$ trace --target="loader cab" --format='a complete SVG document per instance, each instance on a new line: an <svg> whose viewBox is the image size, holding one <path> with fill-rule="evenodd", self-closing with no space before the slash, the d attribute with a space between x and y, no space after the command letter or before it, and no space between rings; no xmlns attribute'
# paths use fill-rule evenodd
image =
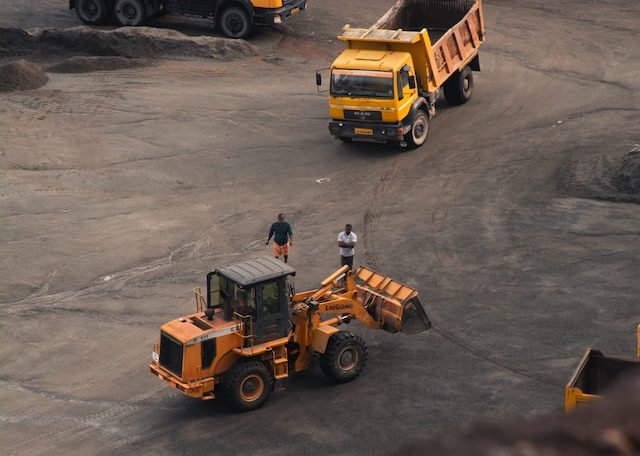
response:
<svg viewBox="0 0 640 456"><path fill-rule="evenodd" d="M207 274L207 307L222 315L225 321L239 320L245 322L245 336L253 336L254 343L261 343L283 337L289 333L291 326L290 319L289 300L287 292L287 277L295 275L295 270L290 266L274 258L265 257L251 260L215 270Z"/></svg>

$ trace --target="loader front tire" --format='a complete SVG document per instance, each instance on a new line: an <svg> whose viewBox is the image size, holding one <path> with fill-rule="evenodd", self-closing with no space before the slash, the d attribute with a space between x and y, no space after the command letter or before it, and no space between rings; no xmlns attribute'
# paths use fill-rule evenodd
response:
<svg viewBox="0 0 640 456"><path fill-rule="evenodd" d="M248 361L240 361L233 365L225 375L222 383L223 393L230 406L239 413L256 409L263 405L273 387L273 378L265 364L257 360L252 360Z"/></svg>
<svg viewBox="0 0 640 456"><path fill-rule="evenodd" d="M461 71L459 70L446 81L444 85L444 92L446 100L450 103L456 105L460 105L466 103L471 97L473 90L473 73L470 67L466 66Z"/></svg>
<svg viewBox="0 0 640 456"><path fill-rule="evenodd" d="M323 373L333 381L337 383L341 383L353 380L359 376L366 364L368 354L368 350L366 344L362 338L356 334L348 331L341 331L331 337L329 341L325 352L320 359L320 365Z"/></svg>

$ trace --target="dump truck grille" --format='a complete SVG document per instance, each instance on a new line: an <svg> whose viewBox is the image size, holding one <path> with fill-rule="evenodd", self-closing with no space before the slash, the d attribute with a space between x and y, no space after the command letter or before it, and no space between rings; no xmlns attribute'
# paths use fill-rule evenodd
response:
<svg viewBox="0 0 640 456"><path fill-rule="evenodd" d="M160 365L169 370L179 377L183 376L182 375L183 345L165 333L161 333L160 348L160 356L159 361Z"/></svg>
<svg viewBox="0 0 640 456"><path fill-rule="evenodd" d="M379 111L371 111L349 110L344 110L344 116L346 120L353 120L376 121L382 121L382 113Z"/></svg>

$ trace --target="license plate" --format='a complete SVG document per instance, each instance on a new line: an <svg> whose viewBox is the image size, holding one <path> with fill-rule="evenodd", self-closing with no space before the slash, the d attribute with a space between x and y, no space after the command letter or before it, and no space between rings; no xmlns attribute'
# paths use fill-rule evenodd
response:
<svg viewBox="0 0 640 456"><path fill-rule="evenodd" d="M295 14L300 11L300 8L298 7L296 7L291 10L291 15Z"/></svg>
<svg viewBox="0 0 640 456"><path fill-rule="evenodd" d="M358 135L373 135L373 129L365 128L355 128L354 132Z"/></svg>
<svg viewBox="0 0 640 456"><path fill-rule="evenodd" d="M152 352L152 360L157 363L159 362L159 357L158 353L154 352Z"/></svg>

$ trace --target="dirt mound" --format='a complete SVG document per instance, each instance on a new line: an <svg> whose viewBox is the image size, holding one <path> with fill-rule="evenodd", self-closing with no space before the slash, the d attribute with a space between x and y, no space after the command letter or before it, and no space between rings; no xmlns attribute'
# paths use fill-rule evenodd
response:
<svg viewBox="0 0 640 456"><path fill-rule="evenodd" d="M236 40L206 36L192 37L173 30L147 27L124 27L113 30L98 30L84 26L79 26L65 29L51 28L29 30L0 28L0 57L10 57L18 55L30 55L49 56L53 54L79 54L99 56L116 56L132 58L173 57L196 57L229 60L256 55L256 49L244 40Z"/></svg>
<svg viewBox="0 0 640 456"><path fill-rule="evenodd" d="M35 89L44 85L48 81L48 77L40 67L24 60L19 61L6 64L0 66L0 92Z"/></svg>
<svg viewBox="0 0 640 456"><path fill-rule="evenodd" d="M580 197L606 200L620 202L631 202L640 203L640 149L636 147L630 152L623 154L607 154L582 158L573 158L562 171L560 176L559 189L562 193Z"/></svg>
<svg viewBox="0 0 640 456"><path fill-rule="evenodd" d="M136 68L149 65L152 63L145 59L136 59L114 56L74 56L47 68L47 72L58 73L82 73L98 71L111 71L130 68Z"/></svg>

